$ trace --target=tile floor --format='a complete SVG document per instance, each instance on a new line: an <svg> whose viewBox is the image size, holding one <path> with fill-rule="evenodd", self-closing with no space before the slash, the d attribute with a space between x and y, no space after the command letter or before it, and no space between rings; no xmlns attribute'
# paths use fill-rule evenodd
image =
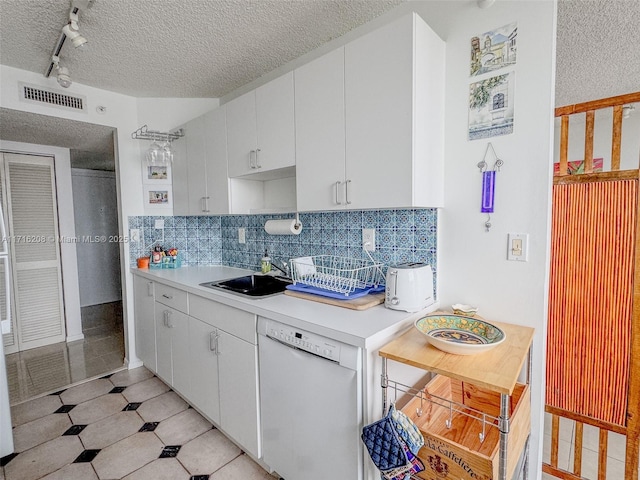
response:
<svg viewBox="0 0 640 480"><path fill-rule="evenodd" d="M255 480L274 479L152 373L143 367L132 370L125 370L22 403L12 407L13 432L16 453L0 459L0 480L116 480Z"/></svg>
<svg viewBox="0 0 640 480"><path fill-rule="evenodd" d="M599 429L584 424L583 436L582 477L589 480L597 480L598 464ZM620 480L624 479L626 437L609 431L608 436L607 480ZM560 422L559 436L558 467L568 471L573 471L573 463L575 448L574 434L575 422L561 417ZM551 415L545 413L543 453L543 461L549 464L551 448ZM544 473L542 475L543 480L552 480L556 478Z"/></svg>
<svg viewBox="0 0 640 480"><path fill-rule="evenodd" d="M110 372L123 367L124 349L122 310L121 301L85 307L81 309L83 331L85 339L70 343L63 342L6 355L7 372L9 387L10 403L15 404L41 394L53 391L78 382Z"/></svg>

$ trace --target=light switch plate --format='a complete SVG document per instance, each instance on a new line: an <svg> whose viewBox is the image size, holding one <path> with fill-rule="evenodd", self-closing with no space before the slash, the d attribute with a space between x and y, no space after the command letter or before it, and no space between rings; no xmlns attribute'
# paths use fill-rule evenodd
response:
<svg viewBox="0 0 640 480"><path fill-rule="evenodd" d="M238 229L238 242L241 244L245 244L246 242L246 237L245 228L241 227L239 228Z"/></svg>
<svg viewBox="0 0 640 480"><path fill-rule="evenodd" d="M164 229L164 219L156 219L154 223L154 228L157 229Z"/></svg>
<svg viewBox="0 0 640 480"><path fill-rule="evenodd" d="M130 229L130 241L133 242L140 242L140 230L138 229Z"/></svg>
<svg viewBox="0 0 640 480"><path fill-rule="evenodd" d="M528 261L528 234L512 233L508 233L508 246L507 259L511 261L520 261L524 262Z"/></svg>

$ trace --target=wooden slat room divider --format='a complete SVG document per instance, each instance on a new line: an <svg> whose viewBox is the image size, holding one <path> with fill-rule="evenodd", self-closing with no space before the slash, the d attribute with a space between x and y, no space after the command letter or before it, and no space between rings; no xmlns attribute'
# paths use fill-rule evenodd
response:
<svg viewBox="0 0 640 480"><path fill-rule="evenodd" d="M638 480L638 460L640 444L640 225L639 218L640 170L620 170L623 114L623 105L640 102L640 91L635 93L556 108L555 116L561 119L560 132L559 173L554 177L547 356L546 412L552 415L550 463L543 463L543 472L558 478L570 480L583 480L583 448L585 437L585 425L598 428L597 480L607 480L608 435L613 432L626 436L624 480ZM610 172L594 172L594 131L596 112L601 109L612 109ZM584 114L584 174L569 176L568 161L570 115ZM559 431L560 417L574 422L572 443L573 461L569 471L559 467ZM617 476L608 480L622 480Z"/></svg>
<svg viewBox="0 0 640 480"><path fill-rule="evenodd" d="M638 187L638 180L617 181L555 185L553 191L552 236L548 334L546 403L551 406L574 412L610 423L626 425L633 282L633 267Z"/></svg>

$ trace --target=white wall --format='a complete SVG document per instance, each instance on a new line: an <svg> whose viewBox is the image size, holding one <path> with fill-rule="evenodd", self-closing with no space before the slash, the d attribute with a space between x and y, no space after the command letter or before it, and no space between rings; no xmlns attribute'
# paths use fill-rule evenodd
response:
<svg viewBox="0 0 640 480"><path fill-rule="evenodd" d="M58 214L59 236L69 238L75 237L75 228L73 210L72 186L69 149L41 145L4 141L0 140L0 150L13 152L37 154L54 157L54 161ZM80 305L80 301L78 285L76 247L75 243L62 242L60 246L61 264L61 271L63 286L64 306L66 326L66 341L70 342L83 339Z"/></svg>
<svg viewBox="0 0 640 480"><path fill-rule="evenodd" d="M435 25L447 43L445 145L445 207L440 214L439 263L440 301L444 307L458 302L479 306L481 316L498 321L535 327L532 368L532 423L530 469L531 478L540 478L542 455L549 248L549 237L555 59L555 3L550 1L497 1L490 9L482 10L473 2L451 2L460 4L456 10L440 2L421 2L423 18L439 18ZM481 176L476 164L482 160L489 140L467 141L469 75L470 37L515 21L518 22L514 133L489 139L505 164L496 177L495 212L491 217L492 229L487 233L483 226L488 216L480 213ZM527 263L506 261L508 232L529 233L529 259Z"/></svg>
<svg viewBox="0 0 640 480"><path fill-rule="evenodd" d="M0 107L109 126L117 128L116 155L117 194L120 215L118 228L120 235L126 235L127 217L144 214L140 163L142 159L142 151L148 146L146 142L131 139L131 133L144 124L155 130L168 129L186 122L217 106L218 99L140 99L75 83L68 89L59 88L55 78L45 78L40 74L0 65ZM19 101L19 82L56 89L65 94L78 94L87 96L87 112L77 112ZM129 270L129 244L121 243L120 262L123 278L123 302L125 329L126 360L130 367L143 365L135 353L135 331L133 321L133 285L132 276ZM99 106L106 107L106 113L101 114L95 109Z"/></svg>

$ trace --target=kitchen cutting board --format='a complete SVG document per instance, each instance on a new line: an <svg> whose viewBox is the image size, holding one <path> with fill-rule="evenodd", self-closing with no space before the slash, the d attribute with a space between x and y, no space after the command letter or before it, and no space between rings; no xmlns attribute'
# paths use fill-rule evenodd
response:
<svg viewBox="0 0 640 480"><path fill-rule="evenodd" d="M342 300L290 290L285 290L285 295L317 302L341 307L356 310L365 310L380 304L384 302L385 296L384 292L368 295L354 299L346 300Z"/></svg>

